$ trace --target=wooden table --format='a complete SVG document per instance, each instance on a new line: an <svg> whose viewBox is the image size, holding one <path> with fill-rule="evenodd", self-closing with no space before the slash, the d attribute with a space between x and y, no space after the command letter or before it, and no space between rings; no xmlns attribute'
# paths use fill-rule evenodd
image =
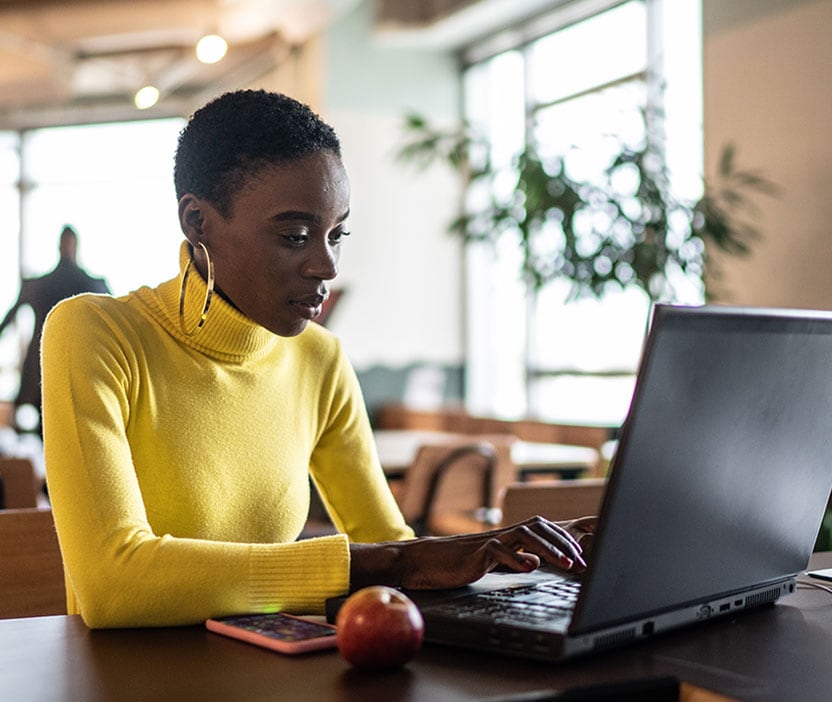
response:
<svg viewBox="0 0 832 702"><path fill-rule="evenodd" d="M829 701L832 684L832 593L802 588L773 607L672 632L651 641L556 665L428 645L405 668L381 674L354 670L334 651L290 658L210 633L199 627L89 631L78 617L48 617L0 621L0 699L17 702L118 701L308 700L316 702L364 702L406 700L410 702L459 702L492 700L500 696L670 674L686 682L748 702ZM812 567L832 567L832 552L814 555Z"/></svg>
<svg viewBox="0 0 832 702"><path fill-rule="evenodd" d="M518 469L519 479L524 480L535 474L549 474L568 479L578 477L587 472L592 472L597 468L600 457L598 451L590 447L516 440L511 446L511 456ZM426 430L377 430L374 434L381 464L387 476L393 478L401 477L412 463L420 446L424 445L465 440L476 440L478 436Z"/></svg>

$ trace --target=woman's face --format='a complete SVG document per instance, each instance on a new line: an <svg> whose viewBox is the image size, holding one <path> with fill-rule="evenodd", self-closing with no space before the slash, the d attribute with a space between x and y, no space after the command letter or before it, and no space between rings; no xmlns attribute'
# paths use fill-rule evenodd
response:
<svg viewBox="0 0 832 702"><path fill-rule="evenodd" d="M223 217L211 204L192 195L185 195L179 203L183 227L191 243L201 240L207 247L215 268L215 286L227 300L249 318L278 335L293 336L302 332L310 321L320 314L322 304L328 293L328 282L336 277L342 238L347 232L350 190L347 176L340 159L329 151L322 151L289 163L268 166L256 173L233 198L228 218ZM197 264L204 276L205 267L200 248L196 247Z"/></svg>

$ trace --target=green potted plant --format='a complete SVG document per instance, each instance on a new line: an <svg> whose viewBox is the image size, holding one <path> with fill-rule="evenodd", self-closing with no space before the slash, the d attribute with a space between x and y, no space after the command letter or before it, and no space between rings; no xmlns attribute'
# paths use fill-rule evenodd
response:
<svg viewBox="0 0 832 702"><path fill-rule="evenodd" d="M709 281L719 277L708 252L710 246L733 255L746 255L759 233L750 220L755 211L751 194L773 194L776 190L772 183L756 172L736 168L734 145L724 147L715 180L705 180L702 197L689 203L673 196L659 138L647 138L639 149L623 145L610 164L601 183L577 182L568 175L563 156L544 158L530 146L515 156L510 168L516 179L510 193L497 194L493 182L506 174L491 164L488 142L466 124L448 132L434 128L423 116L408 114L405 123L406 141L397 154L398 159L424 167L437 160L444 161L463 176L468 191L479 190L481 205L468 208L448 226L450 231L463 237L466 242L494 240L503 236L515 236L522 251L522 276L532 296L553 279L567 279L570 283L570 300L587 295L600 297L608 285L637 286L653 301L671 301L675 298L674 281L682 274L704 282L707 273ZM626 180L631 186L622 190L619 181Z"/></svg>

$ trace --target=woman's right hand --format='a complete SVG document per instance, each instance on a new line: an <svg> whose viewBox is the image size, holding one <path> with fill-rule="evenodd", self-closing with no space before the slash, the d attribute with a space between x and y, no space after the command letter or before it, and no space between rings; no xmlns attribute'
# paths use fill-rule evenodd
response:
<svg viewBox="0 0 832 702"><path fill-rule="evenodd" d="M543 563L568 571L581 571L587 567L582 555L584 546L595 532L596 518L590 517L559 523L537 516L516 524L485 532L442 537L424 537L408 541L351 545L351 590L373 584L385 584L411 589L442 589L460 587L473 582L497 567L519 572L530 572Z"/></svg>

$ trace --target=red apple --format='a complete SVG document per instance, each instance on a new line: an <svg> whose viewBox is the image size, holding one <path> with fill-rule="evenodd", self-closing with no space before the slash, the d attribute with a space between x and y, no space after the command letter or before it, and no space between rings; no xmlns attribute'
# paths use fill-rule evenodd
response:
<svg viewBox="0 0 832 702"><path fill-rule="evenodd" d="M336 620L337 631L336 635L337 645L342 656L356 667L378 669L398 667L410 660L420 648L423 639L424 623L421 613L411 599L397 590L384 586L370 586L353 593L344 603L338 613Z"/></svg>

